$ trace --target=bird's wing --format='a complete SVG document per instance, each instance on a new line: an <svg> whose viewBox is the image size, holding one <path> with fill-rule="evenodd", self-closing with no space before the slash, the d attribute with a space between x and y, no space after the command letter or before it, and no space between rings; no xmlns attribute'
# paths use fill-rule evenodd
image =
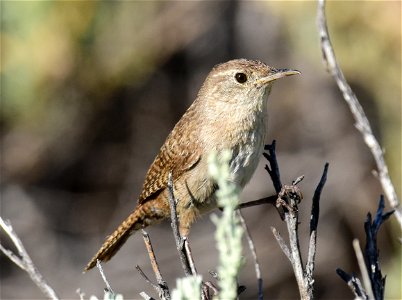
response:
<svg viewBox="0 0 402 300"><path fill-rule="evenodd" d="M142 192L137 203L142 204L152 199L163 190L167 187L169 175L170 171L172 173L173 181L179 180L183 173L192 168L201 160L201 151L198 142L197 128L192 129L188 122L189 114L189 110L177 124L170 134L161 148L159 153L148 170L143 186Z"/></svg>

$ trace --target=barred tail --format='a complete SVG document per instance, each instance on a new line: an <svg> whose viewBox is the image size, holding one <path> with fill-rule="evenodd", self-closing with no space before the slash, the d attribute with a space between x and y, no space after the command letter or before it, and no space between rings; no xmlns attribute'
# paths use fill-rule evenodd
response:
<svg viewBox="0 0 402 300"><path fill-rule="evenodd" d="M97 260L105 262L111 259L117 252L127 240L131 234L135 231L147 226L161 218L162 217L151 213L152 211L152 202L148 202L143 205L138 206L128 217L105 241L99 250L96 254L87 265L85 268L85 272L89 270L96 266Z"/></svg>

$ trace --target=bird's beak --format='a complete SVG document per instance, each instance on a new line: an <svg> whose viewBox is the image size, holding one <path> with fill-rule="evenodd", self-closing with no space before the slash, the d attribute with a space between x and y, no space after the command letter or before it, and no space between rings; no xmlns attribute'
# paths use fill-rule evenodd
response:
<svg viewBox="0 0 402 300"><path fill-rule="evenodd" d="M257 81L257 84L261 86L265 85L268 83L276 80L283 77L288 76L300 74L302 73L298 71L290 69L273 69L271 74L268 76L262 78Z"/></svg>

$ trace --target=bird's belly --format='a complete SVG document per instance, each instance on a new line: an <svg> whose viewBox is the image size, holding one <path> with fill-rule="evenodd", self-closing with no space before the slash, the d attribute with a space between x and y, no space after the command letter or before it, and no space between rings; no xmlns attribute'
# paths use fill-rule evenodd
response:
<svg viewBox="0 0 402 300"><path fill-rule="evenodd" d="M248 183L255 171L259 162L263 149L264 139L265 135L263 130L259 131L252 131L247 134L246 138L246 142L238 145L232 149L232 158L230 163L231 173L231 180L237 184L242 188Z"/></svg>

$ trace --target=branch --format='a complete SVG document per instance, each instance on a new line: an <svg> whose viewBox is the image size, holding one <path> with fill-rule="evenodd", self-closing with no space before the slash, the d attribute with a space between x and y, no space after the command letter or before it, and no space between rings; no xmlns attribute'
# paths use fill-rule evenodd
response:
<svg viewBox="0 0 402 300"><path fill-rule="evenodd" d="M150 259L151 265L155 275L157 281L157 285L155 285L151 283L158 293L159 297L163 300L169 300L170 298L170 293L169 289L165 280L163 280L155 254L152 245L149 235L145 230L142 230L143 237L147 250ZM136 270L140 271L139 266Z"/></svg>
<svg viewBox="0 0 402 300"><path fill-rule="evenodd" d="M317 229L318 225L319 215L319 203L322 191L327 179L327 176L329 164L326 162L322 176L313 196L310 223L310 240L309 244L308 257L306 267L306 274L309 281L313 281L313 275L316 250Z"/></svg>
<svg viewBox="0 0 402 300"><path fill-rule="evenodd" d="M402 229L402 208L389 175L387 166L385 162L383 152L377 140L373 134L371 127L362 107L359 102L356 96L347 82L337 62L329 36L326 19L325 10L325 0L318 0L318 8L317 21L321 47L324 62L328 70L334 78L342 94L350 109L355 120L355 125L359 132L362 134L364 141L372 153L376 163L378 171L378 177L390 205L395 211L395 215Z"/></svg>
<svg viewBox="0 0 402 300"><path fill-rule="evenodd" d="M114 297L116 295L108 281L101 265L101 261L98 259L97 258L96 265L106 286L105 292L109 292Z"/></svg>
<svg viewBox="0 0 402 300"><path fill-rule="evenodd" d="M384 207L384 199L381 195L375 219L372 223L371 213L367 213L367 219L365 222L364 226L366 234L366 240L365 255L364 259L359 243L356 240L352 243L355 249L356 255L363 278L363 281L367 292L362 288L360 282L353 273L351 276L339 268L336 270L339 276L345 281L346 281L356 295L365 299L373 299L380 300L384 299L385 279L382 275L379 260L379 251L377 245L377 234L379 229L383 222L389 218L394 211L383 213ZM355 284L357 281L360 285Z"/></svg>
<svg viewBox="0 0 402 300"><path fill-rule="evenodd" d="M386 220L391 216L394 211L390 211L386 213L383 213L384 207L384 198L381 194L377 211L375 217L373 221L370 213L367 214L367 218L364 225L366 236L365 257L365 261L375 299L384 299L385 277L382 276L381 269L379 261L379 251L377 245L377 234L382 224Z"/></svg>
<svg viewBox="0 0 402 300"><path fill-rule="evenodd" d="M365 289L368 295L368 299L375 300L374 296L367 268L366 267L362 251L360 245L359 240L354 238L353 242L353 246L358 263L360 271L362 276Z"/></svg>
<svg viewBox="0 0 402 300"><path fill-rule="evenodd" d="M20 268L28 273L31 279L39 288L42 292L47 297L51 299L59 299L54 290L50 287L46 281L37 269L33 263L31 259L17 234L14 231L10 223L5 221L0 217L0 225L4 231L10 238L17 249L19 256L18 256L11 251L6 249L0 244L0 250L12 261Z"/></svg>
<svg viewBox="0 0 402 300"><path fill-rule="evenodd" d="M364 300L368 300L368 297L365 290L363 288L359 279L355 275L355 274L350 275L339 268L337 268L336 271L339 276L347 283L350 289L351 289L355 296L355 300L363 299Z"/></svg>
<svg viewBox="0 0 402 300"><path fill-rule="evenodd" d="M183 237L183 244L186 255L187 260L189 264L189 265L192 275L197 275L197 271L195 266L194 259L192 255L191 249L187 238L185 237Z"/></svg>
<svg viewBox="0 0 402 300"><path fill-rule="evenodd" d="M298 234L298 226L299 222L298 217L298 209L297 205L301 198L301 195L297 197L297 190L293 192L290 188L297 186L287 186L285 185L282 191L286 191L282 197L286 197L286 201L290 207L286 213L285 211L285 220L288 230L291 262L298 286L301 299L313 299L312 286L309 286L307 281L305 277L301 255ZM290 189L290 193L287 192L287 189Z"/></svg>
<svg viewBox="0 0 402 300"><path fill-rule="evenodd" d="M282 186L280 178L279 166L276 157L276 142L277 141L273 140L272 144L269 144L265 145L264 150L266 150L269 152L264 152L263 155L268 161L270 166L266 165L265 168L269 174L273 183L276 193L280 193Z"/></svg>
<svg viewBox="0 0 402 300"><path fill-rule="evenodd" d="M264 204L271 204L275 206L276 205L276 201L278 197L279 196L275 195L273 196L265 197L260 199L251 201L245 203L241 203L234 209L241 209Z"/></svg>
<svg viewBox="0 0 402 300"><path fill-rule="evenodd" d="M255 246L252 238L247 225L243 216L242 215L240 209L238 212L238 216L241 224L245 233L246 238L252 255L254 261L255 271L257 279L258 287L258 299L261 300L263 299L263 280L261 274L260 266L258 260Z"/></svg>
<svg viewBox="0 0 402 300"><path fill-rule="evenodd" d="M159 295L161 295L161 288L157 285L152 282L143 271L139 265L136 265L136 269L139 273L142 278L154 288ZM144 292L141 292L140 295L145 299L154 299L152 298Z"/></svg>
<svg viewBox="0 0 402 300"><path fill-rule="evenodd" d="M184 245L183 239L180 234L179 229L179 222L176 209L176 200L174 196L173 180L171 172L169 174L168 185L168 195L171 212L171 225L175 239L177 248L182 266L183 269L186 276L191 276L192 274L188 259Z"/></svg>
<svg viewBox="0 0 402 300"><path fill-rule="evenodd" d="M298 205L302 199L302 195L296 184L300 182L303 177L300 177L295 180L291 186L284 185L278 195L277 206L282 206L285 221L287 226L289 238L289 247L285 242L277 230L273 226L271 229L281 249L284 253L291 263L299 289L301 299L313 299L314 278L313 274L315 262L317 231L319 216L319 202L322 190L326 181L328 169L328 163L326 163L319 184L318 184L313 197L312 204L310 227L310 238L307 261L305 268L303 266L299 243L298 230Z"/></svg>
<svg viewBox="0 0 402 300"><path fill-rule="evenodd" d="M186 237L182 237L180 233L179 226L179 220L177 215L176 204L176 200L174 196L174 191L172 174L169 172L168 185L168 195L171 212L171 225L180 259L184 272L187 277L191 276L197 278L197 272L189 243ZM209 293L208 288L210 288L201 281L202 287L202 295L203 299L209 299L208 295ZM182 281L185 282L193 282L190 278L189 281Z"/></svg>

